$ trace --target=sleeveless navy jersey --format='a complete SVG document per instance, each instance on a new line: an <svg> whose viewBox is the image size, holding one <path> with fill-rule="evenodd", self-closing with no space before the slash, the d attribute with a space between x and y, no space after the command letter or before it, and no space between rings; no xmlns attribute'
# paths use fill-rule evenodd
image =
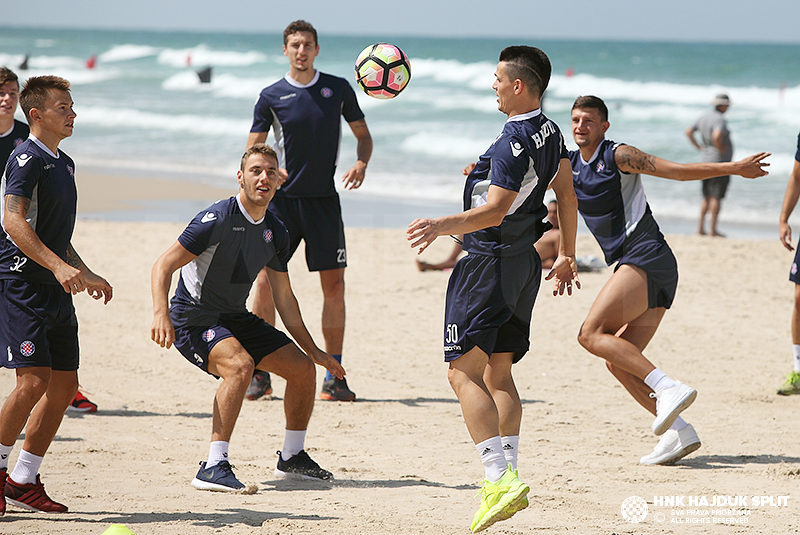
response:
<svg viewBox="0 0 800 535"><path fill-rule="evenodd" d="M265 266L277 271L286 271L288 240L288 234L282 223L269 211L260 221L254 221L240 204L239 197L235 196L218 202L196 215L179 237L177 242L197 257L181 268L178 286L171 304L216 314L245 311L245 303L252 285L259 271Z"/></svg>
<svg viewBox="0 0 800 535"><path fill-rule="evenodd" d="M0 198L5 203L5 195L15 195L31 200L26 219L45 246L66 262L66 254L70 244L76 218L77 192L74 177L74 161L62 151L56 155L32 135L17 147L8 159L0 188ZM51 284L59 284L52 272L24 255L5 232L5 211L1 210L3 230L0 242L0 278L15 278Z"/></svg>
<svg viewBox="0 0 800 535"><path fill-rule="evenodd" d="M464 249L471 253L498 257L514 255L531 247L551 225L545 221L547 210L543 203L544 193L558 172L560 160L567 157L563 137L557 125L537 110L509 118L497 139L479 159L475 167L466 180L463 203L465 211L487 203L489 186L493 185L519 193L500 225L479 230L465 235L464 240Z"/></svg>
<svg viewBox="0 0 800 535"><path fill-rule="evenodd" d="M269 132L270 127L274 128L275 146L280 166L288 170L288 179L281 187L282 194L292 197L318 197L332 195L336 192L333 179L338 159L341 131L341 115L348 123L362 119L364 115L358 105L354 91L345 79L318 72L308 85L300 85L287 74L284 78L262 90L254 109L254 120L250 132Z"/></svg>
<svg viewBox="0 0 800 535"><path fill-rule="evenodd" d="M28 138L29 134L29 129L28 125L17 120L14 120L11 130L7 133L0 133L0 162L4 169L8 159L8 158L13 150Z"/></svg>
<svg viewBox="0 0 800 535"><path fill-rule="evenodd" d="M610 140L603 140L589 162L583 160L579 150L569 152L573 174L573 183L578 202L578 208L587 226L595 237L604 252L605 260L609 265L621 258L623 251L623 243L646 218L649 229L653 225L656 232L658 228L654 220L642 186L640 175L623 173L617 167L614 156L616 148L621 145Z"/></svg>

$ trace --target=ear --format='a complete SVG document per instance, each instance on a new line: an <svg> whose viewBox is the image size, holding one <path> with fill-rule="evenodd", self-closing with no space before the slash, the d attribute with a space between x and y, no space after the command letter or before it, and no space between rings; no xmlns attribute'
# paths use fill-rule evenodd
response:
<svg viewBox="0 0 800 535"><path fill-rule="evenodd" d="M237 173L237 182L242 190L244 187L243 176L243 172L240 170L238 170Z"/></svg>
<svg viewBox="0 0 800 535"><path fill-rule="evenodd" d="M283 54L286 56L288 56L287 51L286 45L283 45Z"/></svg>
<svg viewBox="0 0 800 535"><path fill-rule="evenodd" d="M608 129L610 126L610 122L606 121L602 123L602 131L604 135Z"/></svg>
<svg viewBox="0 0 800 535"><path fill-rule="evenodd" d="M30 119L34 122L40 122L42 119L40 111L36 108L31 108L29 111L29 115Z"/></svg>
<svg viewBox="0 0 800 535"><path fill-rule="evenodd" d="M514 93L517 95L521 94L525 91L526 91L525 85L523 81L519 79L515 79L514 84Z"/></svg>

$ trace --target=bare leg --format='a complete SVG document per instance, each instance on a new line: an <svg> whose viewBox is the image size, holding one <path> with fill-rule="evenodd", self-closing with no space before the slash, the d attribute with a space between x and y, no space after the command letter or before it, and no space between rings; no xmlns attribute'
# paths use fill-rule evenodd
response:
<svg viewBox="0 0 800 535"><path fill-rule="evenodd" d="M236 339L231 337L221 341L213 348L209 356L209 372L221 377L222 381L215 396L213 409L212 432L212 441L224 441L229 442L244 399L245 393L253 374L254 366L252 358Z"/></svg>
<svg viewBox="0 0 800 535"><path fill-rule="evenodd" d="M705 196L701 204L701 212L699 222L698 230L698 234L702 235L706 235L705 226L705 218L709 208L709 198Z"/></svg>
<svg viewBox="0 0 800 535"><path fill-rule="evenodd" d="M16 369L16 385L5 401L0 412L0 443L7 446L14 445L25 426L29 416L38 402L44 395L47 390L52 372L50 368L40 367Z"/></svg>
<svg viewBox="0 0 800 535"><path fill-rule="evenodd" d="M323 304L321 325L327 353L338 355L342 354L345 325L345 293L344 268L331 270L320 271L320 278L323 295Z"/></svg>
<svg viewBox="0 0 800 535"><path fill-rule="evenodd" d="M266 267L258 273L254 287L254 297L252 309L253 313L271 325L275 326L276 314L270 286L266 273Z"/></svg>
<svg viewBox="0 0 800 535"><path fill-rule="evenodd" d="M711 221L710 236L723 237L725 236L719 232L717 227L717 223L719 215L721 208L721 199L710 197L708 203L711 216Z"/></svg>
<svg viewBox="0 0 800 535"><path fill-rule="evenodd" d="M484 381L484 374L489 360L488 355L483 352L476 346L461 357L449 363L448 379L459 401L468 431L475 445L499 434L499 418L498 409L487 386Z"/></svg>
<svg viewBox="0 0 800 535"><path fill-rule="evenodd" d="M499 430L500 436L510 436L519 435L520 431L522 415L522 404L512 376L513 353L496 353L491 356L484 372L484 381L496 406L499 419Z"/></svg>
<svg viewBox="0 0 800 535"><path fill-rule="evenodd" d="M294 343L290 343L265 357L259 364L258 369L274 373L286 380L286 387L284 399L284 409L286 421L286 429L293 430L306 430L313 410L316 382L316 372L314 362L298 348Z"/></svg>
<svg viewBox="0 0 800 535"><path fill-rule="evenodd" d="M800 284L795 284L795 296L792 317L792 323L791 327L792 335L792 344L800 344Z"/></svg>
<svg viewBox="0 0 800 535"><path fill-rule="evenodd" d="M636 345L625 338L616 336L622 327L633 322L648 311L648 297L646 273L638 267L623 264L611 277L601 290L580 330L578 337L579 343L591 353L604 359L612 365L642 380L655 368Z"/></svg>

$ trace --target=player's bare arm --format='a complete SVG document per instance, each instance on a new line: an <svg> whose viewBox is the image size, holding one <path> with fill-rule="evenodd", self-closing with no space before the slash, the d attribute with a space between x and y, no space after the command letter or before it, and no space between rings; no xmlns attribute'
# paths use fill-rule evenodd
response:
<svg viewBox="0 0 800 535"><path fill-rule="evenodd" d="M82 272L66 263L43 243L26 219L30 204L30 199L20 196L10 194L5 196L4 229L23 254L38 264L50 270L67 293L77 294L85 289L85 282Z"/></svg>
<svg viewBox="0 0 800 535"><path fill-rule="evenodd" d="M169 316L169 293L172 277L175 271L192 261L196 256L183 247L177 240L170 248L157 259L151 271L151 290L154 314L151 330L151 339L162 347L170 348L175 339L174 327Z"/></svg>
<svg viewBox="0 0 800 535"><path fill-rule="evenodd" d="M766 169L770 164L764 161L771 153L761 152L734 162L696 163L682 164L663 159L646 153L634 147L627 145L620 145L615 152L615 161L619 169L626 173L642 173L663 178L681 181L687 181L700 180L723 175L738 175L748 178L757 178L769 174Z"/></svg>
<svg viewBox="0 0 800 535"><path fill-rule="evenodd" d="M70 243L66 253L66 263L79 270L83 275L86 290L89 295L96 300L103 298L106 305L113 297L113 289L106 279L96 274L88 268Z"/></svg>
<svg viewBox="0 0 800 535"><path fill-rule="evenodd" d="M265 143L268 133L266 132L251 132L248 136L247 146L246 149L248 149L256 144Z"/></svg>
<svg viewBox="0 0 800 535"><path fill-rule="evenodd" d="M360 119L349 123L351 129L357 140L357 161L355 165L343 175L342 181L346 189L356 189L361 186L365 178L365 172L373 150L373 143L370 132L364 119Z"/></svg>
<svg viewBox="0 0 800 535"><path fill-rule="evenodd" d="M438 236L453 234L465 234L489 227L500 225L517 196L517 192L492 185L488 189L487 204L456 214L433 219L417 219L411 222L407 230L407 240L411 241L411 248L418 248L418 254L422 253Z"/></svg>
<svg viewBox="0 0 800 535"><path fill-rule="evenodd" d="M298 303L291 287L289 276L288 272L280 272L267 268L266 272L268 277L276 309L280 315L282 322L297 343L310 358L317 364L325 368L338 378L342 379L346 373L341 364L328 354L321 350L315 343L304 323Z"/></svg>
<svg viewBox="0 0 800 535"><path fill-rule="evenodd" d="M793 252L791 228L788 221L797 204L798 198L800 198L800 162L795 161L792 173L788 182L784 198L779 221L779 235L782 243L786 249Z"/></svg>
<svg viewBox="0 0 800 535"><path fill-rule="evenodd" d="M575 253L575 247L577 227L577 199L573 187L571 166L569 160L565 158L560 161L558 173L549 186L555 193L558 204L558 220L560 231L559 253L550 271L544 280L554 279L553 295L563 295L564 291L571 296L573 281L577 289L581 287L577 271L577 263Z"/></svg>

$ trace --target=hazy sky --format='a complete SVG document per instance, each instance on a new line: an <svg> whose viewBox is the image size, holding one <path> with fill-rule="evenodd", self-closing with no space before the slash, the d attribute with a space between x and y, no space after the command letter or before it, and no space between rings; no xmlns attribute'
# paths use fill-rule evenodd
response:
<svg viewBox="0 0 800 535"><path fill-rule="evenodd" d="M122 2L114 0L4 0L0 25L39 27L223 31L233 30L279 32L292 20L303 18L312 22L321 33L338 34L458 36L509 36L527 38L577 38L590 39L800 43L800 0L657 0L550 0L466 0L446 2L435 0L305 0L282 2L250 0L139 0ZM19 9L6 9L15 2Z"/></svg>

